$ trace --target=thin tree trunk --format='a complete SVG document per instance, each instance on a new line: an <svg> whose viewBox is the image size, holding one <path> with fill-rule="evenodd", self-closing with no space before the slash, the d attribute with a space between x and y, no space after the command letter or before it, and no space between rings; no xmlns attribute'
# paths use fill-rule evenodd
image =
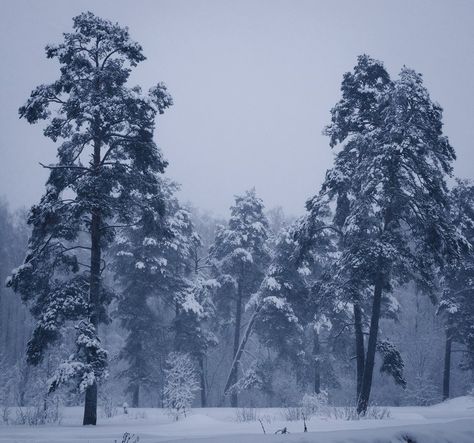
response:
<svg viewBox="0 0 474 443"><path fill-rule="evenodd" d="M134 384L132 388L132 406L133 408L137 408L139 407L140 391L140 385L138 382Z"/></svg>
<svg viewBox="0 0 474 443"><path fill-rule="evenodd" d="M452 337L450 331L446 330L445 354L444 359L443 385L443 400L447 400L450 396L450 380L451 358Z"/></svg>
<svg viewBox="0 0 474 443"><path fill-rule="evenodd" d="M383 280L381 275L379 273L374 288L374 296L372 309L368 343L360 396L359 395L357 409L358 414L365 414L367 409L370 396L375 359L379 322L381 309L382 291L382 284Z"/></svg>
<svg viewBox="0 0 474 443"><path fill-rule="evenodd" d="M204 361L204 357L203 355L199 355L198 360L200 371L200 376L201 398L201 407L207 407L207 391L205 374Z"/></svg>
<svg viewBox="0 0 474 443"><path fill-rule="evenodd" d="M14 361L14 356L12 356L12 351L10 347L11 343L10 333L11 329L11 325L10 322L6 322L2 324L6 324L5 331L5 339L4 341L5 345L5 349L9 350L9 358L13 357L11 361ZM6 319L10 319L13 318L11 311L11 303L5 303L7 308L5 311L6 311Z"/></svg>
<svg viewBox="0 0 474 443"><path fill-rule="evenodd" d="M140 399L140 381L142 378L140 373L143 368L135 367L135 371L137 372L137 378L130 383L130 389L132 394L132 398L131 405L134 408L138 408ZM136 356L138 356L138 361L142 361L141 359L143 352L142 341L138 340L135 346L135 350L134 351ZM136 365L136 359L135 362Z"/></svg>
<svg viewBox="0 0 474 443"><path fill-rule="evenodd" d="M20 374L21 376L21 381L18 388L19 388L19 406L26 406L25 395L26 397L27 390L27 386L29 386L29 376L30 366L27 364L22 367Z"/></svg>
<svg viewBox="0 0 474 443"><path fill-rule="evenodd" d="M235 359L239 350L240 340L241 319L242 315L242 289L241 284L239 281L237 290L236 311L236 319L234 335L233 358L234 359L231 376L231 384L234 385L236 384L238 380L239 361ZM238 407L238 395L235 389L234 389L231 395L231 407Z"/></svg>
<svg viewBox="0 0 474 443"><path fill-rule="evenodd" d="M320 361L320 347L319 334L316 328L313 327L314 334L313 337L313 347L314 369L314 393L319 395L321 386Z"/></svg>
<svg viewBox="0 0 474 443"><path fill-rule="evenodd" d="M354 302L353 311L354 309L354 325L355 335L356 357L356 361L357 365L356 368L357 396L357 400L359 399L361 392L364 369L365 360L364 337L363 333L362 316L362 312L360 306L358 302Z"/></svg>
<svg viewBox="0 0 474 443"><path fill-rule="evenodd" d="M98 336L98 332L100 309L100 287L101 247L100 243L101 239L101 216L99 207L95 206L92 210L91 225L91 258L89 302L92 308L90 319ZM95 383L86 389L83 425L96 425L97 421L97 383ZM94 141L93 170L97 174L100 167L100 155L101 145L100 141Z"/></svg>

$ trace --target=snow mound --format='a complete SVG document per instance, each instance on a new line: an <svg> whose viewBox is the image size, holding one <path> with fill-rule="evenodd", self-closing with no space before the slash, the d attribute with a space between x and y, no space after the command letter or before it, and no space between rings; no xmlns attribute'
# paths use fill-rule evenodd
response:
<svg viewBox="0 0 474 443"><path fill-rule="evenodd" d="M453 408L460 409L474 409L474 396L459 396L461 397L452 398L438 404L431 406L431 408L444 408L449 409Z"/></svg>

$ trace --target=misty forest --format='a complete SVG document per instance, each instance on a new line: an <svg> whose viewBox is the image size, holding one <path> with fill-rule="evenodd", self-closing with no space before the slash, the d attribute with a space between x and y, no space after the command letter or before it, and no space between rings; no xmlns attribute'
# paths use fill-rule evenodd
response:
<svg viewBox="0 0 474 443"><path fill-rule="evenodd" d="M340 90L333 91L334 100L326 121L314 122L324 134L333 159L319 187L306 197L306 206L297 217L280 206L267 207L253 183L229 200L225 218L180 199L180 185L168 172L167 147L160 144L160 121L175 104L165 78L156 78L155 86L134 84L129 78L139 63L146 71L145 52L125 25L86 11L73 17L72 26L46 47L46 57L57 64L56 75L48 84L38 75L37 87L17 105L22 124L37 125L36 138L47 137L55 146L56 162L40 162L48 175L41 197L30 209L14 210L2 199L0 208L0 306L0 441L65 441L69 431L79 441L161 441L222 435L216 442L255 442L266 433L271 441L285 441L298 432L310 442L334 441L317 433L326 426L342 442L353 423L374 433L360 434L363 442L373 435L381 441L437 441L449 431L460 433L450 441L464 442L474 437L474 183L453 173L457 153L443 129L443 110L427 89L422 74L405 65L390 74L383 61L361 52L349 72L339 72ZM40 424L29 437L14 434L19 425L24 430ZM384 434L382 421L397 430ZM457 418L460 425L445 424Z"/></svg>

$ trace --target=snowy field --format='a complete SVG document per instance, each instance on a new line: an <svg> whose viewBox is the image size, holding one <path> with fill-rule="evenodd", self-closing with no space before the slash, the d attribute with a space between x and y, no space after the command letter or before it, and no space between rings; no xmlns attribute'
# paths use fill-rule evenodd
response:
<svg viewBox="0 0 474 443"><path fill-rule="evenodd" d="M238 443L290 442L307 443L341 443L345 442L360 443L377 443L410 441L420 443L450 442L455 443L474 442L474 397L460 397L441 404L429 407L389 407L390 417L382 420L371 420L367 419L352 421L323 417L313 417L307 423L309 432L304 435L302 421L285 421L285 409L257 409L257 418L261 419L267 434L264 435L259 421L237 422L237 411L231 408L214 408L194 409L188 417L174 423L163 410L146 408L130 409L128 415L119 414L111 418L101 418L98 427L84 427L80 426L82 408L65 408L62 412L62 421L60 425L31 427L23 426L0 426L0 442L17 443L77 443L121 442L123 433L128 432L139 435L141 442L151 442ZM291 434L274 436L275 431L286 426Z"/></svg>

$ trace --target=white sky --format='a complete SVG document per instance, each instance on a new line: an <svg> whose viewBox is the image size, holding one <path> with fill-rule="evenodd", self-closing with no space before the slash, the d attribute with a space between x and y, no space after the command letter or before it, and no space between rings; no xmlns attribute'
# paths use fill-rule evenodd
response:
<svg viewBox="0 0 474 443"><path fill-rule="evenodd" d="M2 0L0 6L0 196L6 197L13 209L34 204L42 195L46 172L37 163L54 161L55 146L42 135L42 129L18 119L17 110L37 84L52 82L58 75L58 64L45 58L44 45L61 40L61 33L71 30L73 16L86 10L128 26L132 37L142 44L147 59L133 74L132 81L147 89L158 81L165 81L176 104L159 119L156 139L169 161L168 175L182 184L181 199L218 214L225 214L235 194L254 186L269 208L280 204L288 214L303 213L305 200L316 192L332 159L328 141L320 132L329 120L329 111L339 98L339 88L343 73L353 67L358 54L366 53L383 61L393 77L404 64L422 72L431 95L445 110L445 131L458 153L456 174L474 179L472 144L474 137L474 0L278 1L274 0L232 1L171 0L167 1Z"/></svg>

